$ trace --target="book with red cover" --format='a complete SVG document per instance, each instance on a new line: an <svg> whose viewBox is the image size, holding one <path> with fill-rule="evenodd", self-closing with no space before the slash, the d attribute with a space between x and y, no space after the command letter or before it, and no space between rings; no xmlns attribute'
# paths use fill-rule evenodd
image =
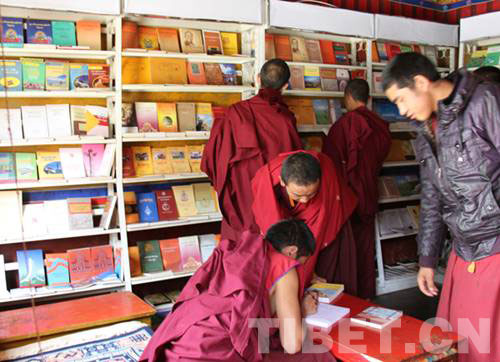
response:
<svg viewBox="0 0 500 362"><path fill-rule="evenodd" d="M385 43L385 48L387 55L388 59L390 60L400 53L401 51L400 45L396 43Z"/></svg>
<svg viewBox="0 0 500 362"><path fill-rule="evenodd" d="M102 245L100 246L96 246L91 248L91 257L93 268L93 275L103 277L114 273L113 256L113 250L111 245Z"/></svg>
<svg viewBox="0 0 500 362"><path fill-rule="evenodd" d="M335 59L333 47L333 42L329 40L325 40L321 39L320 42L321 53L322 57L323 63L328 64L335 64Z"/></svg>
<svg viewBox="0 0 500 362"><path fill-rule="evenodd" d="M178 272L182 271L181 258L180 247L178 239L165 239L159 241L160 247L163 263L164 270L168 271L169 270L173 272Z"/></svg>
<svg viewBox="0 0 500 362"><path fill-rule="evenodd" d="M92 278L93 274L93 270L91 252L91 248L82 248L78 249L71 249L67 251L69 262L71 284L84 282L88 281Z"/></svg>
<svg viewBox="0 0 500 362"><path fill-rule="evenodd" d="M97 64L91 64L88 66L89 82L89 86L92 88L110 88L110 78L109 65Z"/></svg>
<svg viewBox="0 0 500 362"><path fill-rule="evenodd" d="M363 69L356 69L351 71L351 79L365 79L366 81L366 71Z"/></svg>
<svg viewBox="0 0 500 362"><path fill-rule="evenodd" d="M135 169L133 161L133 152L131 147L124 147L123 150L122 158L123 172L123 177L126 178L135 177L136 173L135 174Z"/></svg>
<svg viewBox="0 0 500 362"><path fill-rule="evenodd" d="M188 78L189 84L199 84L203 85L207 84L207 79L205 74L204 65L202 62L188 62L187 67Z"/></svg>
<svg viewBox="0 0 500 362"><path fill-rule="evenodd" d="M286 61L292 61L292 52L291 48L290 39L288 35L281 35L275 34L273 35L274 39L275 49L276 58L278 58L282 59Z"/></svg>
<svg viewBox="0 0 500 362"><path fill-rule="evenodd" d="M178 219L178 213L172 189L167 190L163 190L155 191L157 204L157 208L160 221L169 220L173 220Z"/></svg>
<svg viewBox="0 0 500 362"><path fill-rule="evenodd" d="M275 47L274 40L274 35L272 34L266 33L265 36L265 59L268 60L272 59L276 57Z"/></svg>

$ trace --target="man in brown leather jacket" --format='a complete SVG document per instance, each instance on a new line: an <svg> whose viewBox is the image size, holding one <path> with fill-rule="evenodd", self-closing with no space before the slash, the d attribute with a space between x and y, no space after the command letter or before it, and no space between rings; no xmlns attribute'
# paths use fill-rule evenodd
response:
<svg viewBox="0 0 500 362"><path fill-rule="evenodd" d="M500 86L491 82L486 82L464 70L460 70L441 80L435 66L423 55L416 53L403 53L394 58L386 68L383 75L383 87L388 98L398 106L400 113L418 122L417 158L420 162L421 188L421 213L418 239L420 268L417 279L420 290L428 296L435 296L439 293L434 283L434 272L448 227L453 241L453 249L449 259L437 314L441 318L449 322L455 331L468 339L468 352L460 356L468 361L500 361L500 319L498 313L500 296Z"/></svg>

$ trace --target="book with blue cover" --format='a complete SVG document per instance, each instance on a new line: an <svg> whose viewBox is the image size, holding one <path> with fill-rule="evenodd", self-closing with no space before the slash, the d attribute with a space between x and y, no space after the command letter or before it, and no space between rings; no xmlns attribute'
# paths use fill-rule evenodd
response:
<svg viewBox="0 0 500 362"><path fill-rule="evenodd" d="M23 91L22 70L22 63L18 60L2 60L0 63L0 91L6 91L4 90L15 91Z"/></svg>
<svg viewBox="0 0 500 362"><path fill-rule="evenodd" d="M53 44L61 46L76 46L76 32L75 23L71 21L57 21L53 20L52 23L52 28Z"/></svg>
<svg viewBox="0 0 500 362"><path fill-rule="evenodd" d="M329 125L330 123L329 108L329 104L328 99L313 99L312 101L317 125Z"/></svg>
<svg viewBox="0 0 500 362"><path fill-rule="evenodd" d="M16 251L17 260L19 267L19 287L23 288L28 287L46 286L44 263L42 250L38 249L36 250L29 250L25 251L21 250Z"/></svg>
<svg viewBox="0 0 500 362"><path fill-rule="evenodd" d="M156 222L159 220L156 201L155 193L138 193L137 196L137 201L139 214L140 222Z"/></svg>
<svg viewBox="0 0 500 362"><path fill-rule="evenodd" d="M45 264L46 263L48 283L49 287L59 288L68 286L70 282L69 267L69 262L67 253L50 253L52 254L46 254Z"/></svg>
<svg viewBox="0 0 500 362"><path fill-rule="evenodd" d="M70 71L70 91L78 88L89 88L89 81L88 64L82 64L72 63L69 65Z"/></svg>
<svg viewBox="0 0 500 362"><path fill-rule="evenodd" d="M26 31L28 43L35 44L53 44L52 31L52 26L51 21L47 20L27 19L27 26Z"/></svg>
<svg viewBox="0 0 500 362"><path fill-rule="evenodd" d="M24 40L24 36L23 19L21 18L5 17L1 17L0 19L2 26L2 43L4 47L23 47Z"/></svg>

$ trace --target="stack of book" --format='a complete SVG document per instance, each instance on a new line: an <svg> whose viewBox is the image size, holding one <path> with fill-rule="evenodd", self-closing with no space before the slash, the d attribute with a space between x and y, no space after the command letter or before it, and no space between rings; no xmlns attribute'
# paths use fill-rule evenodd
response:
<svg viewBox="0 0 500 362"><path fill-rule="evenodd" d="M386 176L382 176L378 178L378 186L379 198L381 201L389 199L404 197L416 196L420 194L420 182L418 176L415 174L405 174L407 175Z"/></svg>
<svg viewBox="0 0 500 362"><path fill-rule="evenodd" d="M415 211L411 211L406 208L399 208L395 209L390 209L382 211L377 213L377 216L379 228L379 237L385 237L390 236L396 234L410 234L415 233L418 229L418 222L415 218Z"/></svg>
<svg viewBox="0 0 500 362"><path fill-rule="evenodd" d="M342 115L341 101L338 99L316 99L292 97L285 97L284 100L288 107L294 114L297 121L297 125L308 125L329 126L337 121Z"/></svg>
<svg viewBox="0 0 500 362"><path fill-rule="evenodd" d="M295 90L325 91L338 92L343 92L349 80L358 78L362 79L366 79L366 74L365 70L354 70L350 71L345 69L336 69L313 66L291 65L290 68L291 75L288 89Z"/></svg>

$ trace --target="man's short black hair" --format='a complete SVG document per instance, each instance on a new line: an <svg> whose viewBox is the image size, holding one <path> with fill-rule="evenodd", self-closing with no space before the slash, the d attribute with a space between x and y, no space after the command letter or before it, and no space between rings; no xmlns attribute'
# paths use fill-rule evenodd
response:
<svg viewBox="0 0 500 362"><path fill-rule="evenodd" d="M365 104L368 102L369 96L370 91L368 82L365 79L353 79L348 82L344 91L346 95L350 95L354 100L361 102Z"/></svg>
<svg viewBox="0 0 500 362"><path fill-rule="evenodd" d="M315 249L315 238L311 231L304 221L296 219L288 219L286 220L280 221L272 225L268 230L265 236L266 240L271 243L274 249L280 252L287 246L297 246L298 250L297 257L305 256L309 256L313 254Z"/></svg>
<svg viewBox="0 0 500 362"><path fill-rule="evenodd" d="M269 60L262 66L260 73L261 83L262 88L271 88L276 90L280 90L290 79L290 70L287 64L284 60L277 58Z"/></svg>
<svg viewBox="0 0 500 362"><path fill-rule="evenodd" d="M286 185L292 182L297 185L302 186L307 186L315 183L321 179L321 167L319 161L315 157L308 153L302 152L297 152L287 157L283 163L281 171L281 178Z"/></svg>
<svg viewBox="0 0 500 362"><path fill-rule="evenodd" d="M386 90L395 84L399 88L413 88L415 84L414 79L415 76L419 75L423 76L432 82L439 80L440 76L434 64L426 57L420 53L412 52L406 52L399 54L394 58L393 58L385 68L382 75L383 80L382 84L384 91Z"/></svg>
<svg viewBox="0 0 500 362"><path fill-rule="evenodd" d="M475 70L473 73L478 76L482 79L486 81L492 81L490 82L500 83L500 69L496 67L492 66L484 66Z"/></svg>

